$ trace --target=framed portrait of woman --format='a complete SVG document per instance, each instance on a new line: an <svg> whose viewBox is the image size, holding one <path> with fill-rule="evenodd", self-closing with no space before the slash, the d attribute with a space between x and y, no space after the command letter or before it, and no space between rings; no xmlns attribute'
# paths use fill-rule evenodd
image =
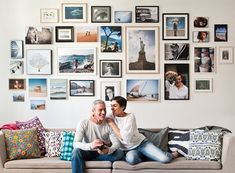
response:
<svg viewBox="0 0 235 173"><path fill-rule="evenodd" d="M100 77L103 78L121 78L122 76L122 60L100 60Z"/></svg>
<svg viewBox="0 0 235 173"><path fill-rule="evenodd" d="M116 81L112 82L102 81L101 84L101 99L105 101L106 102L110 102L113 97L115 96L119 96L121 94L120 91L120 81ZM108 106L109 106L109 104L105 105Z"/></svg>

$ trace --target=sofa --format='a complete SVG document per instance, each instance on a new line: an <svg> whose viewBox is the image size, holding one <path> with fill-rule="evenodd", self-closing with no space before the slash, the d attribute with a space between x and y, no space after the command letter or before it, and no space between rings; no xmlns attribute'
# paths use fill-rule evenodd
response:
<svg viewBox="0 0 235 173"><path fill-rule="evenodd" d="M180 157L167 164L162 164L157 162L149 161L143 162L136 165L130 165L123 161L117 161L113 163L106 161L86 161L86 173L150 173L212 173L234 173L235 169L235 137L232 133L228 133L223 136L222 143L222 152L221 161L190 160L188 160L184 157ZM4 134L0 131L0 173L71 173L71 162L62 160L58 157L48 157L44 156L39 158L29 159L24 159L7 161L7 157L5 141ZM65 129L46 129L46 131L62 131ZM157 132L160 129L156 129Z"/></svg>

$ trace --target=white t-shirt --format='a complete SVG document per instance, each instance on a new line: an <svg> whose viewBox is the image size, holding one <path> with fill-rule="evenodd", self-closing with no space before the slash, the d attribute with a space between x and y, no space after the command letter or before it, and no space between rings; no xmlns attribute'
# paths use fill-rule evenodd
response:
<svg viewBox="0 0 235 173"><path fill-rule="evenodd" d="M169 90L169 98L172 99L187 99L188 97L188 88L184 85L180 88L178 88L174 85L170 87Z"/></svg>

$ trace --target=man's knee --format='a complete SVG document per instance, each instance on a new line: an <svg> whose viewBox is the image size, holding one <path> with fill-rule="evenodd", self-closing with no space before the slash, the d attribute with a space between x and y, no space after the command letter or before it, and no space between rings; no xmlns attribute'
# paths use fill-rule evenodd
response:
<svg viewBox="0 0 235 173"><path fill-rule="evenodd" d="M134 165L141 162L141 160L140 156L138 152L133 150L134 151L131 151L127 152L126 156L126 160L129 164Z"/></svg>
<svg viewBox="0 0 235 173"><path fill-rule="evenodd" d="M82 152L83 151L79 148L75 148L74 150L73 148L72 155L72 160L76 159L81 158L83 157Z"/></svg>

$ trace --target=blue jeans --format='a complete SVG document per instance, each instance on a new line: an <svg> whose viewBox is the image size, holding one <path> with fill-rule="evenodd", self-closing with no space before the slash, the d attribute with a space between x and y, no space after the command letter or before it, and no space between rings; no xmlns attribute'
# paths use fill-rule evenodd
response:
<svg viewBox="0 0 235 173"><path fill-rule="evenodd" d="M77 148L76 147L73 151L72 156L72 162L71 160L72 166L72 173L84 173L85 171L85 161L91 161L89 160L100 161L110 161L112 162L123 159L124 153L122 150L117 150L114 152L110 154L102 155L100 154L96 151L87 151Z"/></svg>
<svg viewBox="0 0 235 173"><path fill-rule="evenodd" d="M157 147L152 143L146 140L144 140L139 146L131 150L127 151L126 156L125 158L128 163L132 165L142 162L145 159L153 161L157 161L162 163L166 163L170 162L173 158L172 154L171 153L162 151L161 149Z"/></svg>

